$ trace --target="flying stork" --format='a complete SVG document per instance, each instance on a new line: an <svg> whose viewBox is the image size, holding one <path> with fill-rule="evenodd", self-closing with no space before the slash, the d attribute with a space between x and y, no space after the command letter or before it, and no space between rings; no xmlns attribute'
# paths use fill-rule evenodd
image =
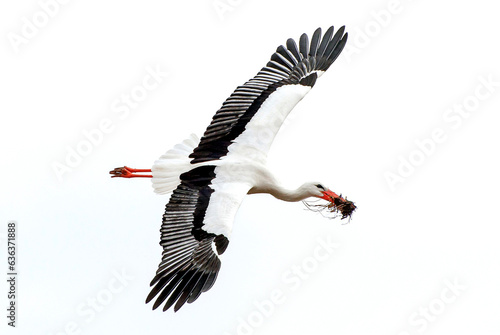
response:
<svg viewBox="0 0 500 335"><path fill-rule="evenodd" d="M219 257L227 249L235 215L243 199L247 194L268 193L281 200L288 201L299 201L312 197L327 200L325 208L332 212L340 213L343 218L350 217L356 206L351 202L319 183L306 183L295 190L286 189L280 185L265 165L268 151L277 132L290 111L313 87L318 77L322 75L338 57L345 45L348 35L342 27L335 32L331 26L322 37L320 27L313 33L310 43L307 34L301 34L298 47L293 39L288 39L285 46L279 46L265 67L260 70L255 77L236 89L217 112L200 140L193 135L161 156L150 169L117 168L109 172L114 177L151 177L155 193L164 194L172 192L162 220L160 244L163 248L162 260L151 283L152 289L146 300L146 304L155 299L153 310L164 303L163 312L175 304L174 311L178 311L186 302L191 303L211 288L215 281L221 265Z"/></svg>

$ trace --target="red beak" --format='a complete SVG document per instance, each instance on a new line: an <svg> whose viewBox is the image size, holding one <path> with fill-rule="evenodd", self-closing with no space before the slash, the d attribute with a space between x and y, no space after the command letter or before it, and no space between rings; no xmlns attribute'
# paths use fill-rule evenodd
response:
<svg viewBox="0 0 500 335"><path fill-rule="evenodd" d="M329 190L322 192L323 194L324 195L320 198L331 202L333 202L334 199L339 198L339 195L338 195L330 190Z"/></svg>

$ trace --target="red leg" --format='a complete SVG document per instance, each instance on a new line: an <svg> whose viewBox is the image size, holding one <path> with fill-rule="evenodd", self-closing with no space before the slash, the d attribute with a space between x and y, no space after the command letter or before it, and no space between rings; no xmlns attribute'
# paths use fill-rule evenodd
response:
<svg viewBox="0 0 500 335"><path fill-rule="evenodd" d="M152 175L137 174L133 174L137 172L139 173L146 172L151 172L151 169L135 169L124 166L125 167L116 168L113 170L109 172L112 176L111 175L112 178L117 177L130 178L139 177L143 177L152 178Z"/></svg>

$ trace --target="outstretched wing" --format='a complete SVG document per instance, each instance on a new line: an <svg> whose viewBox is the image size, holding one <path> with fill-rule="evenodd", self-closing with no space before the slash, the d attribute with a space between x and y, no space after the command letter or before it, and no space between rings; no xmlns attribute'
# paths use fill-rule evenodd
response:
<svg viewBox="0 0 500 335"><path fill-rule="evenodd" d="M228 244L233 219L242 200L249 190L249 185L238 183L220 183L221 179L227 180L223 168L212 166L202 166L180 175L181 183L174 191L166 208L161 229L161 239L160 244L163 248L162 260L154 278L151 283L152 289L146 300L146 304L157 297L152 309L155 309L167 300L163 308L164 312L175 303L174 310L177 311L185 302L192 303L203 293L210 289L214 283L221 265L219 257L225 250Z"/></svg>
<svg viewBox="0 0 500 335"><path fill-rule="evenodd" d="M215 160L232 153L239 153L255 160L264 160L275 136L287 115L314 85L318 76L328 69L338 56L344 47L347 39L347 34L342 26L334 35L334 28L330 26L321 39L321 29L319 28L314 32L310 44L307 34L301 34L298 47L293 39L287 39L286 47L279 46L265 67L261 69L255 77L236 89L217 112L205 132L198 146L189 157L192 158L191 163Z"/></svg>

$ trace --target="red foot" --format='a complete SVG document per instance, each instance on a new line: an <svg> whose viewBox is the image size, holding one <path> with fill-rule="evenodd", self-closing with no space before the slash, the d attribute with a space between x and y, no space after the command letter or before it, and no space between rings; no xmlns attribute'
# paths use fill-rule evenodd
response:
<svg viewBox="0 0 500 335"><path fill-rule="evenodd" d="M117 177L130 178L139 177L143 177L152 178L152 175L134 174L136 172L140 172L138 173L145 172L151 172L151 169L135 169L124 166L124 167L115 168L115 169L109 172L112 176L111 175L112 178Z"/></svg>

